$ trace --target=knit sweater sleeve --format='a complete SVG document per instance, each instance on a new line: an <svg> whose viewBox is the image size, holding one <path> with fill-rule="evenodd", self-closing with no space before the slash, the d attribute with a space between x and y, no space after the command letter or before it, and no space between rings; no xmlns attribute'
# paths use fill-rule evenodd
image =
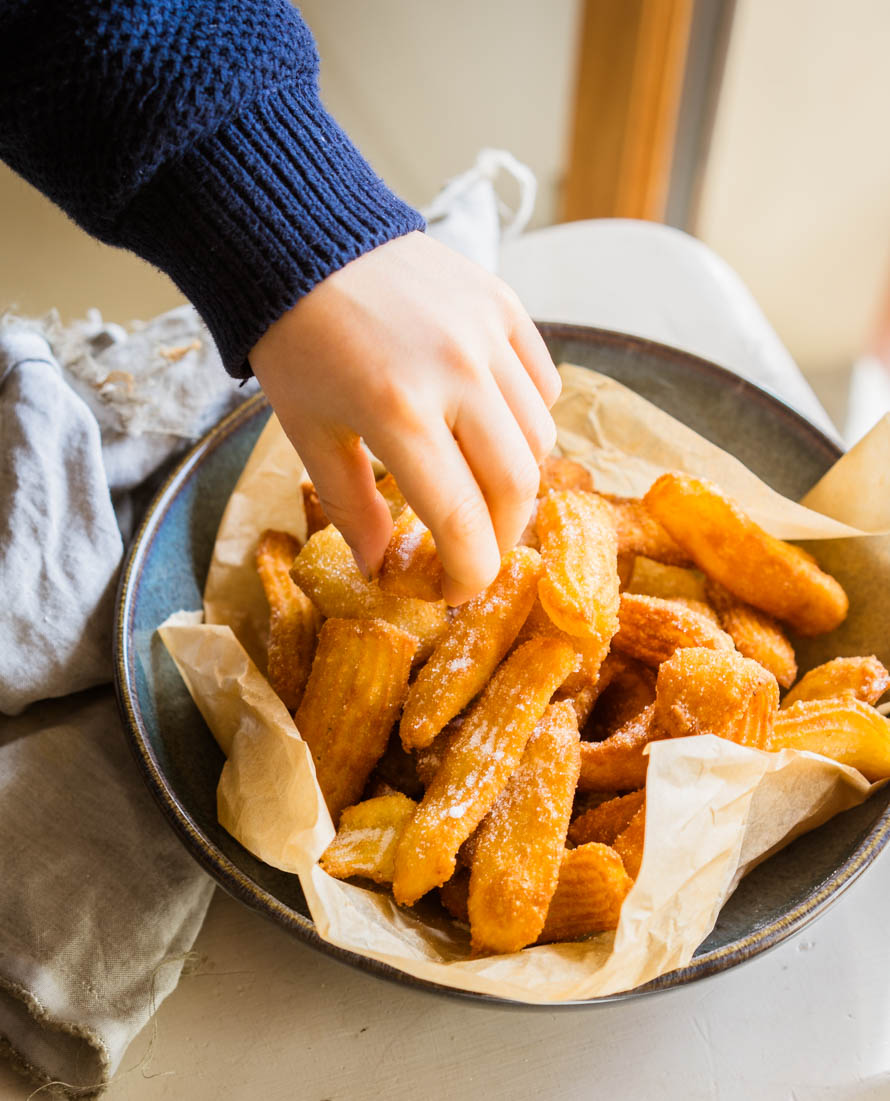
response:
<svg viewBox="0 0 890 1101"><path fill-rule="evenodd" d="M320 102L317 85L318 59L311 33L289 0L5 0L0 5L0 156L95 237L137 253L170 275L207 322L227 369L237 376L249 375L248 352L271 323L329 274L379 244L424 225L421 217L385 187Z"/></svg>

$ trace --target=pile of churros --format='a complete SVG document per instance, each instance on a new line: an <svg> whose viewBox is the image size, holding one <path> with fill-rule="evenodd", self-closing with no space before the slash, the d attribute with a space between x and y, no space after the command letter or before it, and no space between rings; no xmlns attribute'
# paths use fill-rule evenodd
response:
<svg viewBox="0 0 890 1101"><path fill-rule="evenodd" d="M441 598L441 568L431 534L408 506L390 474L377 483L394 517L394 531L378 578L366 580L342 537L324 516L311 484L303 487L309 536L304 544L285 532L265 531L255 557L270 609L267 675L312 753L317 779L338 832L320 862L329 875L389 886L397 903L409 906L434 891L450 916L469 926L472 954L512 953L534 944L573 940L617 927L622 905L645 859L647 745L659 739L716 735L759 750L804 749L857 768L869 781L890 777L890 723L874 706L890 685L890 675L875 657L839 657L799 678L790 632L802 636L829 632L845 619L848 603L843 589L809 554L764 532L712 483L682 473L665 473L640 500L597 493L587 468L565 458L544 462L535 514L519 545L504 555L497 577L483 593L455 610Z"/></svg>

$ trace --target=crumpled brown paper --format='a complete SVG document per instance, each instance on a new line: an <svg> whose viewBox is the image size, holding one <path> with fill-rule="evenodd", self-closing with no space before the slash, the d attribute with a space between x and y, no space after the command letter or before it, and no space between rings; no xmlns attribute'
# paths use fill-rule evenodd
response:
<svg viewBox="0 0 890 1101"><path fill-rule="evenodd" d="M257 536L270 525L303 536L305 528L298 482L303 470L273 415L260 438L223 516L205 591L204 623L195 614L173 616L159 630L210 728L228 756L218 787L219 822L260 859L299 876L318 933L330 942L433 982L532 1003L591 998L630 989L689 962L743 873L795 837L864 800L873 789L857 771L805 752L765 753L710 736L662 741L650 745L645 850L641 871L624 904L618 930L577 943L533 947L511 955L469 960L467 932L432 913L401 909L386 894L330 878L316 863L334 832L315 779L311 758L292 720L262 673L267 610L252 562ZM874 509L861 503L879 490L890 451L889 417L811 491L806 509L779 496L733 458L613 380L585 369L563 366L563 395L555 410L561 451L589 465L603 491L639 495L665 470L681 469L713 479L770 532L784 538L819 539L819 559L840 578L853 599L850 618L836 633L807 643L803 667L840 653L873 653L890 665L890 644L883 641L887 610L875 602L874 567L890 578L890 536L864 534L890 529L886 491Z"/></svg>

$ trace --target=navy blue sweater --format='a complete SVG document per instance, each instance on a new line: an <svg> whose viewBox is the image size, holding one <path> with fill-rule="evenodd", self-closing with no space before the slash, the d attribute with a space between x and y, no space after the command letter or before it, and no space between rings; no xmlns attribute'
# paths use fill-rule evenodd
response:
<svg viewBox="0 0 890 1101"><path fill-rule="evenodd" d="M203 316L231 374L248 375L247 353L270 324L327 275L371 248L423 225L421 217L386 188L320 103L317 87L318 59L311 33L286 0L0 0L0 156L98 239L134 251L170 275Z"/></svg>

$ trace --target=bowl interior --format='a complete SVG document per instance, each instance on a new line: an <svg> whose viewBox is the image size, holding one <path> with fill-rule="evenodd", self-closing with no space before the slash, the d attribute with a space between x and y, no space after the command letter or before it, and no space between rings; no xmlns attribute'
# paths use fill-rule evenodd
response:
<svg viewBox="0 0 890 1101"><path fill-rule="evenodd" d="M129 738L149 787L191 851L225 888L324 950L385 976L427 987L385 966L326 945L315 934L297 878L259 862L224 831L216 821L216 787L223 762L222 755L155 631L168 615L180 609L199 609L216 531L229 494L270 412L259 396L247 402L206 437L179 466L154 501L135 540L122 577L118 607L116 673L119 698ZM541 325L554 359L591 367L622 382L734 455L778 491L792 498L801 497L838 458L838 449L809 423L776 400L728 372L695 357L641 339L572 326ZM634 993L676 986L740 962L784 939L821 911L876 855L888 835L890 787L793 843L746 877L724 908L716 926L687 969L667 975Z"/></svg>

